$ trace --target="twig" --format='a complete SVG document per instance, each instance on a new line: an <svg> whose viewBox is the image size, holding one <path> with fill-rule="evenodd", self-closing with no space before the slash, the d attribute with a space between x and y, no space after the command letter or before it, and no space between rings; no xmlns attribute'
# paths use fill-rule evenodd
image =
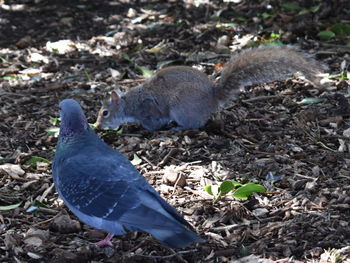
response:
<svg viewBox="0 0 350 263"><path fill-rule="evenodd" d="M183 206L189 203L196 202L212 201L213 203L214 199L212 198L205 198L203 199L198 199L186 201L182 203L181 202L181 206ZM223 198L221 198L220 201L234 201L233 199Z"/></svg>
<svg viewBox="0 0 350 263"><path fill-rule="evenodd" d="M54 216L53 217L43 221L33 224L32 225L32 226L36 226L41 225L47 223L51 221L60 215L61 214L58 214Z"/></svg>
<svg viewBox="0 0 350 263"><path fill-rule="evenodd" d="M167 163L172 156L180 150L177 148L172 148L158 164L158 166L162 166Z"/></svg>
<svg viewBox="0 0 350 263"><path fill-rule="evenodd" d="M41 197L40 197L38 201L41 202L45 199L47 195L51 192L54 186L53 182L50 187L45 190Z"/></svg>
<svg viewBox="0 0 350 263"><path fill-rule="evenodd" d="M220 232L226 230L228 231L233 230L239 228L245 227L244 225L234 224L232 225L223 226L212 228L211 227L211 231L216 232Z"/></svg>
<svg viewBox="0 0 350 263"><path fill-rule="evenodd" d="M180 176L183 174L180 173L174 185L174 187L172 193L173 195L175 193L178 183L182 177Z"/></svg>
<svg viewBox="0 0 350 263"><path fill-rule="evenodd" d="M153 175L162 174L166 173L163 171L148 171L150 172L146 172L142 175L146 176Z"/></svg>
<svg viewBox="0 0 350 263"><path fill-rule="evenodd" d="M151 166L153 170L155 166L156 167L147 157L142 156L141 159L142 159L147 162L147 163L151 165Z"/></svg>
<svg viewBox="0 0 350 263"><path fill-rule="evenodd" d="M278 95L272 95L268 96L263 96L255 97L250 99L244 100L242 100L242 102L247 103L259 101L269 100L270 99L281 98L284 96Z"/></svg>
<svg viewBox="0 0 350 263"><path fill-rule="evenodd" d="M59 214L59 212L53 209L42 207L38 207L38 211L44 212L44 213L53 215L57 215L58 212Z"/></svg>
<svg viewBox="0 0 350 263"><path fill-rule="evenodd" d="M60 61L71 62L93 62L97 61L97 60L93 58L89 59L83 58L85 59L79 58L55 58Z"/></svg>
<svg viewBox="0 0 350 263"><path fill-rule="evenodd" d="M154 256L150 255L136 254L129 256L131 257L138 256L143 257L155 259L165 259L170 258L187 254L194 253L198 251L198 249L191 249L193 250L180 251L170 255L162 256Z"/></svg>

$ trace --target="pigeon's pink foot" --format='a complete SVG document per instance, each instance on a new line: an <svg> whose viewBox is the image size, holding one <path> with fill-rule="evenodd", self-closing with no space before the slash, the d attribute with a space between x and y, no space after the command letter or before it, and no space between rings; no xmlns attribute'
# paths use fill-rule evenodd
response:
<svg viewBox="0 0 350 263"><path fill-rule="evenodd" d="M108 233L106 237L104 237L106 238L94 244L98 247L107 246L113 247L113 245L111 241L114 235L109 233Z"/></svg>

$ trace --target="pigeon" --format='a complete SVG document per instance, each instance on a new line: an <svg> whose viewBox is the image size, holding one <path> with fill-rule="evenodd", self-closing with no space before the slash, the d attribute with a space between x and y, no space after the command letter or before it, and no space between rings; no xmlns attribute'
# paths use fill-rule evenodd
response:
<svg viewBox="0 0 350 263"><path fill-rule="evenodd" d="M80 105L74 99L66 99L60 102L60 115L61 119L60 130L52 171L55 187L60 197L71 211L84 223L98 229L108 232L107 238L95 244L99 246L112 246L111 241L114 235L122 235L129 231L136 231L149 233L167 247L172 248L182 248L194 243L204 242L197 234L191 231L189 223L171 206L167 203L136 169L126 157L103 142L90 127Z"/></svg>

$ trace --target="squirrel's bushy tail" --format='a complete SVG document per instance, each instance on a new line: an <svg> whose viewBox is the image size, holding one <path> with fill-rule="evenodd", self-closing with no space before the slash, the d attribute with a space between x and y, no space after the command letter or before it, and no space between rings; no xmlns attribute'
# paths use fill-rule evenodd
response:
<svg viewBox="0 0 350 263"><path fill-rule="evenodd" d="M224 104L228 99L236 97L240 90L246 86L253 85L266 82L270 82L278 80L283 80L292 76L298 72L308 80L315 85L319 84L320 78L317 76L327 68L319 62L313 59L309 56L292 48L280 46L272 46L268 47L261 47L244 51L234 56L222 72L220 81L216 85L215 92L221 104Z"/></svg>

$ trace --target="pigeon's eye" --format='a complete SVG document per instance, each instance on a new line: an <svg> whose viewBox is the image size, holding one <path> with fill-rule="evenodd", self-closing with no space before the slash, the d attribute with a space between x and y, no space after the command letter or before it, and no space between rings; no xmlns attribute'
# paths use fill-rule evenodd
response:
<svg viewBox="0 0 350 263"><path fill-rule="evenodd" d="M104 117L108 117L109 113L109 111L107 110L103 110L102 113L103 118Z"/></svg>

